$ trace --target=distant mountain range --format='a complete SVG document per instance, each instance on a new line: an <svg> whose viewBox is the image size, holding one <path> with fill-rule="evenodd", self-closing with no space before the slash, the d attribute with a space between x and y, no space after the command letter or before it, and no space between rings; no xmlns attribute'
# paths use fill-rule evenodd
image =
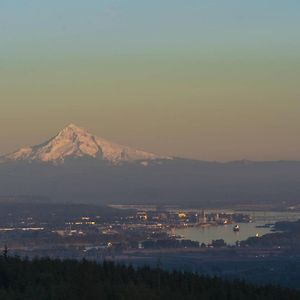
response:
<svg viewBox="0 0 300 300"><path fill-rule="evenodd" d="M31 147L22 148L13 153L0 158L0 162L19 162L21 161L47 163L60 164L64 163L66 159L91 158L98 160L103 160L111 163L112 164L119 164L123 162L128 162L139 161L145 164L149 161L171 159L171 157L166 157L135 149L130 147L117 144L91 134L87 131L73 124L70 124L56 135L56 136L42 144Z"/></svg>
<svg viewBox="0 0 300 300"><path fill-rule="evenodd" d="M267 205L284 207L300 205L300 161L280 161L268 162L238 161L225 163L200 161L163 156L117 144L95 136L74 124L70 124L50 140L40 145L24 148L0 158L0 196L12 196L16 195L49 197L53 201L107 204L136 203L205 206L215 207L224 205L231 206L238 203L265 207Z"/></svg>

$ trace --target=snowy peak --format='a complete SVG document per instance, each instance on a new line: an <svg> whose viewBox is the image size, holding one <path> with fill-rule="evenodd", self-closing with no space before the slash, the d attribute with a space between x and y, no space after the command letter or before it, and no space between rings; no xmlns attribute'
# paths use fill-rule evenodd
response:
<svg viewBox="0 0 300 300"><path fill-rule="evenodd" d="M70 124L60 132L54 138L44 145L35 147L35 159L40 160L45 162L52 161L63 161L64 158L73 156L76 157L90 156L95 158L99 154L101 153L101 150L97 144L94 137L89 133L83 129L76 126L72 124Z"/></svg>
<svg viewBox="0 0 300 300"><path fill-rule="evenodd" d="M144 166L147 161L154 160L171 159L170 157L166 157L120 145L93 135L84 129L73 124L69 124L53 138L43 144L27 148L22 148L15 152L2 158L2 161L14 161L45 162L59 164L64 162L68 158L73 158L88 157L100 160L104 160L114 164L118 164L123 162L138 161L142 161Z"/></svg>

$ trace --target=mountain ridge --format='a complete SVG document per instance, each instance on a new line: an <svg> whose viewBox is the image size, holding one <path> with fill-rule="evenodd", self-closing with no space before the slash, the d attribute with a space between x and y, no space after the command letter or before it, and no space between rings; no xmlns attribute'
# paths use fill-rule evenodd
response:
<svg viewBox="0 0 300 300"><path fill-rule="evenodd" d="M92 134L86 130L72 123L64 128L55 136L44 143L30 147L24 147L10 154L1 157L0 162L18 162L23 161L59 164L63 164L67 158L82 158L86 157L99 160L103 160L115 165L127 162L141 161L142 164L147 165L147 161L168 160L172 159L171 157L163 156L126 146L118 144Z"/></svg>

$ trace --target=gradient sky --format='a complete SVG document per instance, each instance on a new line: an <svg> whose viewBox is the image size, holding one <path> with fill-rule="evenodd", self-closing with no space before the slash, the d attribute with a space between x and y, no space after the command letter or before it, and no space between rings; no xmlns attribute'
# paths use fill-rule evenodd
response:
<svg viewBox="0 0 300 300"><path fill-rule="evenodd" d="M73 122L88 129L93 133L121 143L163 154L208 160L223 160L253 159L257 160L300 159L300 0L218 0L87 0L0 0L0 153L4 154L22 146L39 143L52 136L68 123Z"/></svg>

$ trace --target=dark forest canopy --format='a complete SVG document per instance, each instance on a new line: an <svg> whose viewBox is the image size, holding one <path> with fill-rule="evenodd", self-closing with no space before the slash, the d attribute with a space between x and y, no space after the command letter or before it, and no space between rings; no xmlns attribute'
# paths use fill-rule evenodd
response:
<svg viewBox="0 0 300 300"><path fill-rule="evenodd" d="M300 292L273 286L260 287L242 282L229 282L214 278L202 277L192 273L168 272L157 269L151 269L147 267L136 269L130 266L122 266L107 262L100 265L93 262L69 260L64 261L45 259L39 259L31 261L8 257L4 254L0 259L0 299L41 300L90 299L112 300L159 299L175 299L227 300L242 300L269 300L300 299Z"/></svg>

